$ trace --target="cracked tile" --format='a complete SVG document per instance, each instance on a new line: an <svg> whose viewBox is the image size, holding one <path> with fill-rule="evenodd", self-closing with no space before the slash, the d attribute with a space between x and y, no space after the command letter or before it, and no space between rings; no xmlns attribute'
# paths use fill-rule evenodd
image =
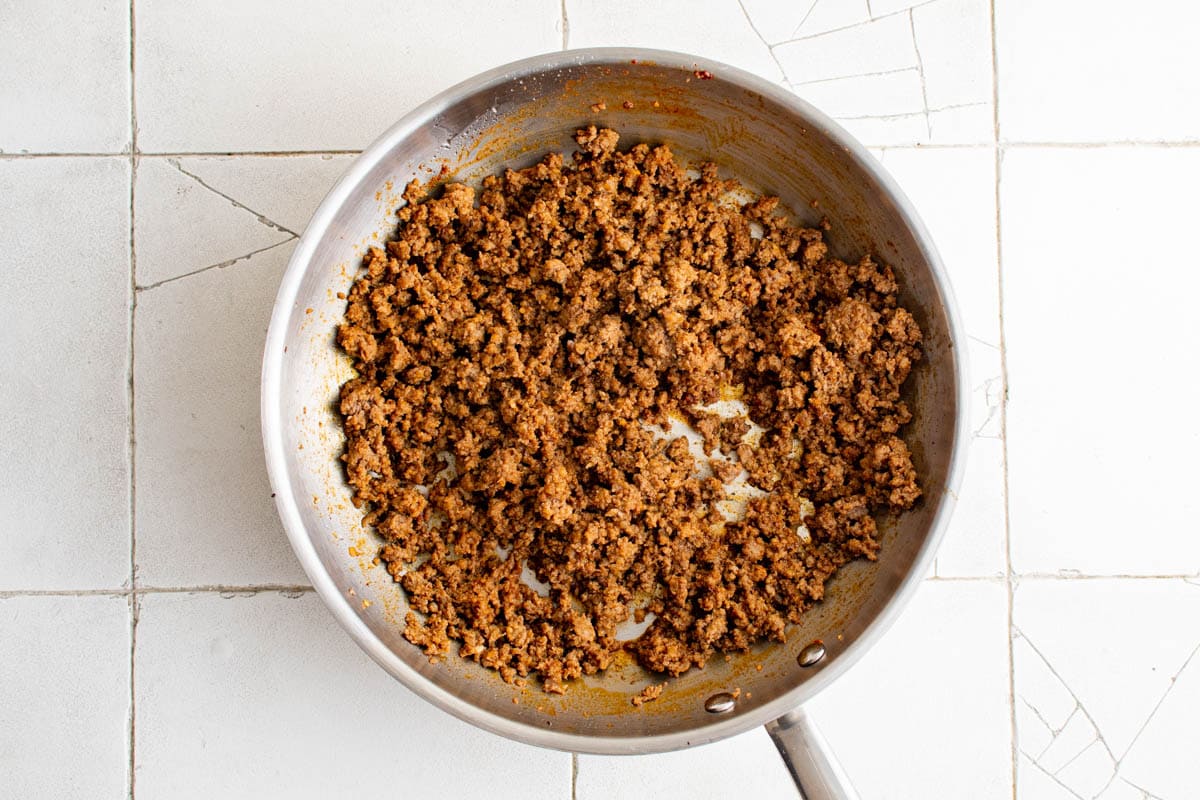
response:
<svg viewBox="0 0 1200 800"><path fill-rule="evenodd" d="M196 272L214 264L226 262L248 253L265 249L293 238L291 234L258 220L253 212L216 193L185 172L179 159L142 158L137 168L135 198L135 237L137 257L137 281L139 286L147 286ZM221 231L219 236L212 236L214 229Z"/></svg>
<svg viewBox="0 0 1200 800"><path fill-rule="evenodd" d="M1200 272L1183 266L1193 248L1194 188L1200 180L1200 152L1192 148L1108 148L1091 149L1025 148L1006 151L1002 167L1005 326L1009 371L1008 451L1012 558L1017 573L1082 572L1086 574L1151 575L1200 573L1200 538L1192 534L1200 508L1193 455L1200 443L1200 427L1180 423L1179 409L1200 407L1200 374L1180 365L1193 364L1200 330L1192 299L1200 292ZM1136 235L1096 235L1103 231L1119 232L1144 223L1149 228ZM1136 516L1116 511L1133 504Z"/></svg>
<svg viewBox="0 0 1200 800"><path fill-rule="evenodd" d="M1001 136L1008 141L1124 141L1197 140L1200 130L1200 52L1195 45L1195 33L1200 22L1200 6L1164 0L1137 3L1135 12L1121 3L1108 2L1081 7L1071 0L1048 0L1036 3L1002 0L996 4Z"/></svg>
<svg viewBox="0 0 1200 800"><path fill-rule="evenodd" d="M569 23L569 43L572 48L617 45L655 47L706 56L753 72L774 82L784 77L769 50L736 0L700 0L684 3L677 0L670 2L646 3L635 0L567 0L566 6Z"/></svg>
<svg viewBox="0 0 1200 800"><path fill-rule="evenodd" d="M124 3L47 3L40 0L7 0L0 11L0 109L0 152L118 152L130 146L129 67L129 7Z"/></svg>
<svg viewBox="0 0 1200 800"><path fill-rule="evenodd" d="M870 8L874 17L879 17L894 14L917 7L930 4L932 2L937 2L937 0L869 0Z"/></svg>
<svg viewBox="0 0 1200 800"><path fill-rule="evenodd" d="M835 120L861 142L885 146L904 146L928 141L930 132L934 123L934 116L919 112L899 115L883 116L866 115L851 118L841 117Z"/></svg>
<svg viewBox="0 0 1200 800"><path fill-rule="evenodd" d="M1050 745L1057 731L1053 730L1042 716L1038 708L1023 698L1017 697L1015 701L1015 714L1018 725L1022 733L1022 746L1032 753L1041 753Z"/></svg>
<svg viewBox="0 0 1200 800"><path fill-rule="evenodd" d="M990 8L986 0L935 0L882 13L872 5L874 17L797 40L781 42L772 48L795 91L838 119L855 136L869 145L907 145L925 143L991 143L993 132ZM773 41L771 31L764 30L764 39ZM844 9L857 8L853 3L839 6ZM815 7L825 7L825 0Z"/></svg>
<svg viewBox="0 0 1200 800"><path fill-rule="evenodd" d="M129 605L125 597L87 596L83 597L29 596L0 598L0 708L0 783L6 798L125 797L128 764L129 666Z"/></svg>
<svg viewBox="0 0 1200 800"><path fill-rule="evenodd" d="M800 22L791 32L788 38L793 39L812 36L865 23L872 19L868 0L816 0L810 4ZM798 3L802 8L805 3Z"/></svg>
<svg viewBox="0 0 1200 800"><path fill-rule="evenodd" d="M137 172L135 232L138 286L150 286L220 264L227 264L294 239L300 234L318 203L353 159L349 156L313 156L279 157L145 157L140 160Z"/></svg>
<svg viewBox="0 0 1200 800"><path fill-rule="evenodd" d="M877 75L829 79L792 86L795 92L828 114L837 118L868 117L874 115L892 116L919 115L923 117L925 108L919 71L915 67Z"/></svg>
<svg viewBox="0 0 1200 800"><path fill-rule="evenodd" d="M1055 774L1074 761L1094 743L1098 743L1098 730L1088 717L1077 708L1069 717L1062 729L1053 737L1049 745L1035 756L1037 763L1052 774ZM1106 766L1112 767L1112 759L1108 756Z"/></svg>
<svg viewBox="0 0 1200 800"><path fill-rule="evenodd" d="M291 599L271 591L225 598L212 594L165 594L144 596L138 628L137 668L137 784L139 796L179 798L254 797L325 798L343 795L350 784L358 796L393 796L399 785L411 797L563 798L571 792L571 755L522 745L469 726L427 704L391 678L351 642L312 592Z"/></svg>
<svg viewBox="0 0 1200 800"><path fill-rule="evenodd" d="M1153 794L1144 788L1129 781L1122 779L1124 783L1125 783L1136 791L1140 792L1141 795L1144 800L1168 800Z"/></svg>
<svg viewBox="0 0 1200 800"><path fill-rule="evenodd" d="M917 67L917 57L907 16L897 15L798 41L777 46L775 51L791 84L798 85L811 81L892 72Z"/></svg>
<svg viewBox="0 0 1200 800"><path fill-rule="evenodd" d="M304 583L306 579L292 557L271 500L260 444L257 393L263 341L280 276L312 211L350 162L351 156L144 157L138 166L136 246L139 284L151 287L138 293L136 374L138 482L137 504L139 577L145 585Z"/></svg>
<svg viewBox="0 0 1200 800"><path fill-rule="evenodd" d="M1134 787L1126 781L1118 779L1112 782L1107 789L1098 796L1097 800L1147 800L1149 795L1141 790Z"/></svg>
<svg viewBox="0 0 1200 800"><path fill-rule="evenodd" d="M1036 734L1036 744L1026 741L1022 732L1021 747L1034 755L1042 753L1055 737L1063 731L1078 709L1078 703L1075 697L1025 637L1016 635L1013 643L1014 661L1022 665L1022 681L1015 694L1018 707L1026 709L1050 734L1044 738L1039 730Z"/></svg>
<svg viewBox="0 0 1200 800"><path fill-rule="evenodd" d="M1130 781L1163 798L1200 797L1200 762L1196 757L1200 750L1200 729L1197 725L1196 711L1200 708L1200 655L1193 653L1188 665L1175 676L1159 708L1140 735L1136 747L1129 752L1122 765L1124 774Z"/></svg>
<svg viewBox="0 0 1200 800"><path fill-rule="evenodd" d="M1056 777L1084 797L1093 798L1109 786L1114 774L1114 760L1101 741L1093 741L1087 748L1056 772Z"/></svg>
<svg viewBox="0 0 1200 800"><path fill-rule="evenodd" d="M928 122L930 133L930 144L970 144L986 142L992 139L994 127L992 105L990 101L985 103L954 106L930 110Z"/></svg>
<svg viewBox="0 0 1200 800"><path fill-rule="evenodd" d="M1024 800L1084 800L1080 796L1072 791L1051 774L1038 766L1027 754L1021 753L1018 758L1018 784L1017 795Z"/></svg>
<svg viewBox="0 0 1200 800"><path fill-rule="evenodd" d="M258 386L263 343L279 281L294 244L289 242L226 268L213 269L139 293L136 315L135 397L136 401L138 576L143 585L166 586L277 584L306 583L306 578L293 556L271 500L259 433Z"/></svg>
<svg viewBox="0 0 1200 800"><path fill-rule="evenodd" d="M1001 582L963 581L924 582L913 601L895 625L852 669L811 703L811 710L864 800L892 800L969 797L978 800L1008 800L1012 797L1007 655L1007 594Z"/></svg>
<svg viewBox="0 0 1200 800"><path fill-rule="evenodd" d="M1167 798L1191 797L1200 792L1200 769L1180 769L1200 743L1195 732L1194 713L1200 688L1185 685L1200 645L1200 595L1181 580L1099 579L1082 581L1022 580L1014 594L1014 685L1017 698L1033 713L1017 712L1018 748L1030 758L1018 771L1020 792L1038 796L1033 787L1044 783L1041 770L1077 796L1086 798L1128 795L1111 787L1119 781L1131 781Z"/></svg>
<svg viewBox="0 0 1200 800"><path fill-rule="evenodd" d="M963 131L963 139L990 140L993 133L991 113L992 83L990 8L987 3L974 0L938 0L913 9L911 16L915 40L926 81L927 99L930 109L975 105L987 106L986 126L981 130Z"/></svg>
<svg viewBox="0 0 1200 800"><path fill-rule="evenodd" d="M4 245L4 266L0 273L0 307L5 355L0 371L0 512L6 553L0 559L0 590L23 589L45 590L115 588L129 582L128 352L129 348L129 164L124 158L43 158L0 161L0 216Z"/></svg>
<svg viewBox="0 0 1200 800"><path fill-rule="evenodd" d="M206 183L294 234L301 234L320 202L354 161L353 155L300 155L276 157L239 156L235 157L198 157L178 159L181 165Z"/></svg>
<svg viewBox="0 0 1200 800"><path fill-rule="evenodd" d="M516 0L500 8L485 0L451 4L398 4L377 0L342 6L316 3L300 12L286 0L265 0L221 5L221 10L180 0L165 0L138 7L136 46L139 147L148 152L324 150L362 149L407 111L439 91L488 68L540 52L561 49L560 0Z"/></svg>
<svg viewBox="0 0 1200 800"><path fill-rule="evenodd" d="M777 0L740 0L740 4L745 11L746 15L765 42L773 45L799 36L799 30L809 12L816 5L816 0L799 0L799 2L781 2Z"/></svg>

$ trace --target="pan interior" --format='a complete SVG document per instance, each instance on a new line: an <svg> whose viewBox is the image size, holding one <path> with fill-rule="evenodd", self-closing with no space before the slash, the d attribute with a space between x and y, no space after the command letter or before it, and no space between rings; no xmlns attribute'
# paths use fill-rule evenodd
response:
<svg viewBox="0 0 1200 800"><path fill-rule="evenodd" d="M593 738L595 748L573 740L572 748L611 752L663 749L712 740L762 722L821 687L915 568L928 561L926 545L950 478L955 440L960 356L953 350L944 289L930 263L930 253L860 148L847 148L831 125L729 68L630 59L613 51L593 51L545 69L528 65L490 76L449 99L430 102L378 142L330 195L309 232L290 269L303 271L288 307L277 310L273 326L282 326L286 352L278 353L278 405L263 412L276 415L291 496L282 500L297 509L311 557L300 559L331 578L339 597L325 597L339 616L354 615L360 623L356 636L374 639L373 656L405 683L429 697L454 697L486 718L492 729L544 744L546 731ZM746 655L713 659L707 667L671 680L661 698L635 710L628 700L644 686L661 681L630 664L573 683L564 696L546 696L534 685L521 690L503 683L494 673L453 656L434 665L400 634L407 608L401 590L374 560L377 539L361 525L338 462L343 443L334 407L339 385L352 374L347 359L334 347L333 332L345 306L336 296L351 285L366 247L386 241L401 191L412 178L431 179L447 168L448 178L472 183L507 166L527 166L549 151L572 152L574 130L588 124L611 126L622 134L622 148L639 141L668 143L682 160L716 162L723 172L757 191L778 195L803 223L831 220L830 248L848 260L868 251L894 268L901 282L903 301L923 325L926 357L909 382L915 420L907 431L925 496L913 510L883 523L880 561L848 564L829 585L826 600L808 612L783 645L761 645ZM704 711L704 700L715 692L742 690L735 709L718 717ZM819 638L828 654L816 667L801 669L795 660L801 648Z"/></svg>

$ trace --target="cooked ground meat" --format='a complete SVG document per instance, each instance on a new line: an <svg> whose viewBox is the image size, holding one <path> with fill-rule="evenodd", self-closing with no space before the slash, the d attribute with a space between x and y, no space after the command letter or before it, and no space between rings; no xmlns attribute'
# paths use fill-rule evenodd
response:
<svg viewBox="0 0 1200 800"><path fill-rule="evenodd" d="M480 191L450 183L434 198L415 182L407 188L395 238L370 252L352 289L336 341L352 358L358 375L341 386L346 472L357 505L384 540L378 555L407 593L410 609L403 634L433 657L451 650L498 671L510 683L536 673L547 692L563 692L567 680L604 670L623 649L649 670L677 676L720 652L743 651L759 640L783 641L788 627L822 596L829 576L851 559L877 557L876 516L908 509L921 494L902 428L912 418L900 390L919 355L920 329L899 304L893 271L867 256L852 264L829 256L821 229L797 227L776 211L777 197L732 201L737 183L721 179L712 164L690 174L664 146L639 144L622 153L615 130L580 130L573 160L552 153L534 166L486 178ZM705 450L736 460L704 470L683 439L664 435L673 420L689 420L704 438ZM740 517L726 519L727 483L745 469L754 488ZM719 418L706 407L738 391L750 418ZM655 614L644 634L632 641L617 640L619 624ZM751 437L749 420L766 430Z"/></svg>
<svg viewBox="0 0 1200 800"><path fill-rule="evenodd" d="M639 693L633 696L630 701L633 706L639 707L660 697L666 685L666 682L658 684L654 684L647 686Z"/></svg>

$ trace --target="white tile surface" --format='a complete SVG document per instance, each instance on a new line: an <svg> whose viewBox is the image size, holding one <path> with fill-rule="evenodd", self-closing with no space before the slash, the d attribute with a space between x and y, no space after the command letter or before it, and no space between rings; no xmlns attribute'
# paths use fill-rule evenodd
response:
<svg viewBox="0 0 1200 800"><path fill-rule="evenodd" d="M969 335L988 345L999 347L999 292L997 267L994 152L986 146L948 149L884 149L880 160L916 207L922 220L928 227L950 276L963 321Z"/></svg>
<svg viewBox="0 0 1200 800"><path fill-rule="evenodd" d="M1078 800L1078 796L1072 792L1048 773L1036 767L1028 757L1022 754L1018 757L1018 761L1021 778L1016 796L1023 800ZM1137 800L1144 800L1140 793Z"/></svg>
<svg viewBox="0 0 1200 800"><path fill-rule="evenodd" d="M737 66L772 80L781 80L783 76L765 43L760 39L750 21L735 0L700 0L684 3L677 1L650 3L633 0L566 0L569 34L568 41L571 48L618 45L651 47L701 55Z"/></svg>
<svg viewBox="0 0 1200 800"><path fill-rule="evenodd" d="M1127 782L1166 799L1195 797L1200 791L1200 769L1191 757L1200 745L1195 713L1200 697L1197 651L1200 647L1200 588L1178 579L1142 580L1127 579L1057 580L1034 579L1020 582L1014 595L1014 680L1018 714L1018 749L1024 756L1018 771L1020 796L1046 797L1038 787L1054 784L1080 797L1095 797L1119 784L1119 788L1103 797L1128 795Z"/></svg>
<svg viewBox="0 0 1200 800"><path fill-rule="evenodd" d="M801 0L797 2L779 2L775 0L742 0L742 4L758 30L763 33L765 40L773 44L804 38L866 22L871 18L869 0Z"/></svg>
<svg viewBox="0 0 1200 800"><path fill-rule="evenodd" d="M311 592L293 598L265 591L256 595L178 594L150 595L143 599L138 629L137 670L137 792L142 798L326 798L352 791L355 796L468 797L561 800L571 795L571 756L517 744L472 728L431 707L398 684L355 647Z"/></svg>
<svg viewBox="0 0 1200 800"><path fill-rule="evenodd" d="M138 5L136 46L139 146L145 152L322 150L361 149L410 109L437 92L490 67L561 46L558 0L516 0L500 5L480 0L451 4L421 3L396 4L377 0L346 5L309 2L301 8L286 0L221 1L152 0Z"/></svg>
<svg viewBox="0 0 1200 800"><path fill-rule="evenodd" d="M820 80L795 86L796 93L834 118L861 118L875 115L897 117L924 116L925 103L920 72L915 66L890 72Z"/></svg>
<svg viewBox="0 0 1200 800"><path fill-rule="evenodd" d="M869 4L874 16L884 16L905 11L924 4L928 0L869 0Z"/></svg>
<svg viewBox="0 0 1200 800"><path fill-rule="evenodd" d="M1082 150L1018 149L1007 152L1002 167L1004 289L1010 396L1008 419L1009 484L1014 568L1020 572L1080 571L1093 574L1194 574L1200 571L1200 539L1192 534L1200 504L1196 488L1200 473L1194 456L1200 433L1185 409L1200 408L1200 375L1192 368L1200 327L1193 301L1200 288L1194 253L1194 187L1200 179L1200 149L1103 148Z"/></svg>
<svg viewBox="0 0 1200 800"><path fill-rule="evenodd" d="M129 5L114 0L86 3L72 3L61 0L7 0L0 7L0 109L0 152L117 152L127 148L130 142L129 63Z"/></svg>
<svg viewBox="0 0 1200 800"><path fill-rule="evenodd" d="M0 274L0 326L6 354L0 368L0 523L6 553L0 560L0 590L118 588L129 579L128 353L129 349L129 162L114 157L0 160L0 225L5 249Z"/></svg>
<svg viewBox="0 0 1200 800"><path fill-rule="evenodd" d="M172 159L196 181L204 183L213 191L225 195L233 204L257 217L260 223L298 233L302 232L319 203L355 159L352 155L296 155L292 156L197 157Z"/></svg>
<svg viewBox="0 0 1200 800"><path fill-rule="evenodd" d="M1194 756L1200 749L1200 730L1196 723L1196 709L1200 708L1200 662L1194 650L1186 666L1175 675L1161 706L1143 730L1138 741L1138 747L1130 752L1123 764L1122 772L1134 785L1146 787L1161 797L1188 797L1200 792L1200 764Z"/></svg>
<svg viewBox="0 0 1200 800"><path fill-rule="evenodd" d="M1200 139L1200 105L1194 101L1200 91L1200 51L1195 46L1195 33L1200 23L1200 6L1168 0L1151 0L1133 5L1107 0L1082 6L1070 0L998 0L996 5L1001 135L1008 141L1195 141Z"/></svg>
<svg viewBox="0 0 1200 800"><path fill-rule="evenodd" d="M128 769L129 667L129 604L125 597L92 596L80 597L34 596L0 598L0 709L0 796L15 798L125 798Z"/></svg>
<svg viewBox="0 0 1200 800"><path fill-rule="evenodd" d="M300 584L307 582L293 555L277 517L266 474L258 418L258 387L263 343L278 284L294 243L290 242L241 261L140 292L136 314L137 566L140 583L149 586Z"/></svg>
<svg viewBox="0 0 1200 800"><path fill-rule="evenodd" d="M992 98L992 65L990 55L991 19L989 4L978 0L937 0L912 8L911 15L914 38L926 84L927 101L931 110L964 106L986 106L989 112Z"/></svg>
<svg viewBox="0 0 1200 800"><path fill-rule="evenodd" d="M683 789L692 800L719 800L732 797L752 797L767 800L794 800L798 795L791 778L774 745L763 728L712 744L660 755L627 757L579 756L576 800L606 800L611 797L626 800L653 800L680 796Z"/></svg>
<svg viewBox="0 0 1200 800"><path fill-rule="evenodd" d="M822 0L816 3L797 30L815 28L810 34L779 43L772 49L795 91L836 118L865 143L876 145L930 143L989 143L993 136L990 6L983 0L935 0L927 3L886 6L882 11L871 4L867 15L857 2L838 3ZM769 18L762 11L752 17Z"/></svg>
<svg viewBox="0 0 1200 800"><path fill-rule="evenodd" d="M1002 582L926 580L910 606L884 638L840 680L810 703L811 710L864 800L949 798L1004 799L1011 797L1011 742L1009 732L1006 588Z"/></svg>
<svg viewBox="0 0 1200 800"><path fill-rule="evenodd" d="M776 52L786 71L789 81L794 85L835 78L912 69L917 66L917 54L910 21L907 14L891 16L868 22L861 25L782 45L776 48Z"/></svg>
<svg viewBox="0 0 1200 800"><path fill-rule="evenodd" d="M1099 800L1147 800L1151 796L1127 780L1119 778L1111 783L1109 787L1099 796Z"/></svg>
<svg viewBox="0 0 1200 800"><path fill-rule="evenodd" d="M935 562L935 574L942 577L1003 577L1006 567L1003 442L998 438L981 436L971 440L966 467L952 520Z"/></svg>
<svg viewBox="0 0 1200 800"><path fill-rule="evenodd" d="M740 4L754 28L763 37L764 41L772 45L798 37L806 16L812 5L812 0L805 2L777 2L777 0L741 0Z"/></svg>
<svg viewBox="0 0 1200 800"><path fill-rule="evenodd" d="M795 29L793 38L805 38L827 32L838 30L865 23L872 18L869 0L839 0L835 2L815 2L809 5L800 25ZM796 5L803 7L800 3Z"/></svg>

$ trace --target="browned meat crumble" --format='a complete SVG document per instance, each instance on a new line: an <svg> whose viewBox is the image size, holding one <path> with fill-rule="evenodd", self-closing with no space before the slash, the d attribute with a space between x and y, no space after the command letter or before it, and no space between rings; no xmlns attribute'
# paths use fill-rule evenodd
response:
<svg viewBox="0 0 1200 800"><path fill-rule="evenodd" d="M666 685L665 681L664 683L654 684L647 686L640 692L632 697L630 701L634 707L639 707L660 697Z"/></svg>
<svg viewBox="0 0 1200 800"><path fill-rule="evenodd" d="M920 353L921 330L898 300L893 271L866 256L852 264L830 257L820 229L797 227L776 211L777 198L731 201L736 185L707 164L695 178L664 147L641 144L620 152L615 130L580 130L572 162L552 153L534 166L486 178L480 191L452 183L432 199L415 182L407 188L394 240L371 250L351 291L336 341L352 357L358 375L341 387L346 473L365 519L385 541L378 554L407 593L410 609L403 634L433 657L455 649L517 683L536 672L547 692L563 692L566 681L603 670L625 649L648 670L677 676L720 652L743 651L760 639L784 641L786 628L822 597L825 582L843 563L878 553L876 516L910 508L921 494L902 428L912 418L900 390ZM663 437L673 418L689 421L714 457L708 466L690 452L686 439ZM756 492L739 519L727 520L729 486L743 471ZM705 407L739 392L750 417L722 417ZM618 625L655 614L645 633L631 642L618 640ZM755 439L749 421L766 429Z"/></svg>

